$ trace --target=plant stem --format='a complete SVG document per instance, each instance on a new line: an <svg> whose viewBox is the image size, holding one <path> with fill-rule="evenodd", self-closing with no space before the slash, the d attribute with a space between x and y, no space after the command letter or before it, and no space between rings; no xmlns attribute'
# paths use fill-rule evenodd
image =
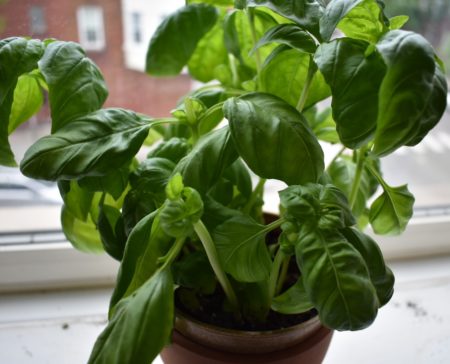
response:
<svg viewBox="0 0 450 364"><path fill-rule="evenodd" d="M161 271L165 269L171 264L172 264L182 249L184 245L186 238L187 237L176 238L175 242L169 251L165 256L160 258L160 259L164 261L163 265L160 267L158 271Z"/></svg>
<svg viewBox="0 0 450 364"><path fill-rule="evenodd" d="M351 209L353 209L357 200L358 192L362 176L363 168L364 170L364 165L366 149L365 146L358 151L356 151L357 155L357 163L355 175L353 182L351 191L349 199L349 201Z"/></svg>
<svg viewBox="0 0 450 364"><path fill-rule="evenodd" d="M385 191L389 189L389 187L386 183L382 177L373 165L372 163L366 163L366 165L372 174L377 180Z"/></svg>
<svg viewBox="0 0 450 364"><path fill-rule="evenodd" d="M317 68L314 63L312 56L310 56L308 70L307 77L298 102L296 107L299 112L302 112L305 106L309 93L312 82L315 74L317 70Z"/></svg>
<svg viewBox="0 0 450 364"><path fill-rule="evenodd" d="M259 197L263 194L264 190L264 186L266 182L266 179L260 178L260 179L254 190L247 203L243 209L243 213L248 214L250 214L251 210L252 210L253 206L257 199Z"/></svg>
<svg viewBox="0 0 450 364"><path fill-rule="evenodd" d="M247 8L246 12L247 14L250 25L252 39L253 41L253 46L255 47L258 41L257 36L255 24L255 20L254 9L252 8ZM259 49L255 49L255 57L257 73L256 81L256 90L258 90L259 78L260 73L262 68L262 64L261 55Z"/></svg>
<svg viewBox="0 0 450 364"><path fill-rule="evenodd" d="M209 232L201 220L193 224L194 229L203 245L209 261L214 272L227 297L235 312L235 313L239 314L239 306L237 298L232 286L228 278L222 268L219 260L215 245Z"/></svg>
<svg viewBox="0 0 450 364"><path fill-rule="evenodd" d="M333 163L341 156L346 149L346 148L347 147L343 146L334 157L330 162L327 167L326 169L328 172L328 170Z"/></svg>
<svg viewBox="0 0 450 364"><path fill-rule="evenodd" d="M233 54L228 54L228 57L231 71L232 75L232 83L233 87L239 87L239 76L238 71L236 65L236 59Z"/></svg>
<svg viewBox="0 0 450 364"><path fill-rule="evenodd" d="M281 291L283 287L287 274L290 262L291 257L289 256L285 256L281 269L280 275L279 276L275 293L275 295L278 295Z"/></svg>
<svg viewBox="0 0 450 364"><path fill-rule="evenodd" d="M281 248L279 248L276 254L273 262L271 271L269 279L268 300L269 306L270 307L272 300L276 293L277 284L279 276L281 266L284 260L285 256Z"/></svg>

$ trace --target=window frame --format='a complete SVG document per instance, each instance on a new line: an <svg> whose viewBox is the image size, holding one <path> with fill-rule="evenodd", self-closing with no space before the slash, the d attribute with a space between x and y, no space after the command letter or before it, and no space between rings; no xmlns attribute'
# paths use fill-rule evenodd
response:
<svg viewBox="0 0 450 364"><path fill-rule="evenodd" d="M98 5L82 5L77 8L77 26L79 41L80 45L87 51L95 51L99 52L104 50L106 48L105 27L103 8ZM89 31L93 31L96 35L97 39L94 40L90 40L88 35Z"/></svg>

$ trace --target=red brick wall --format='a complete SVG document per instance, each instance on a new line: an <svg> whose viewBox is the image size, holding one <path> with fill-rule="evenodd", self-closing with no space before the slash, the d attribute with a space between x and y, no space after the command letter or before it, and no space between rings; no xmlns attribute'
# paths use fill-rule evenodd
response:
<svg viewBox="0 0 450 364"><path fill-rule="evenodd" d="M123 107L153 116L167 116L174 107L178 99L190 89L190 80L188 76L160 79L152 78L143 73L125 68L122 46L123 42L123 31L120 0L8 0L0 6L0 16L5 20L5 27L0 34L0 38L11 36L33 36L37 38L47 38L52 37L62 40L78 41L78 35L76 14L77 8L81 5L97 5L102 6L104 14L106 48L100 52L88 52L88 56L99 66L105 78L110 94L105 106ZM31 5L39 5L44 8L45 18L47 25L47 33L38 36L30 33L29 10Z"/></svg>

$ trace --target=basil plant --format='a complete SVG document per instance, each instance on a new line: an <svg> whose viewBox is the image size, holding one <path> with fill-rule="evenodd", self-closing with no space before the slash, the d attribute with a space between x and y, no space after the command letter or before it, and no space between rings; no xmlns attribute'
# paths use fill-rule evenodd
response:
<svg viewBox="0 0 450 364"><path fill-rule="evenodd" d="M291 0L193 0L161 22L149 45L145 70L152 76L176 76L186 67L192 78L204 84L175 105L169 118L155 118L119 108L101 108L109 94L101 72L76 42L11 38L0 41L0 163L7 166L17 165L7 137L42 107L43 93L47 93L51 110L51 133L30 146L19 166L25 176L57 182L64 202L61 215L63 231L75 248L89 252L106 252L121 263L110 305L109 322L95 344L89 363L150 363L170 340L174 319L174 301L200 310L204 300L213 295L221 297L220 310L237 322L264 323L273 311L290 316L315 309L323 325L338 330L358 330L369 326L393 294L394 278L374 240L361 230L369 223L377 234L401 234L412 215L414 198L406 186L392 186L383 179L379 160L401 147L417 145L439 121L446 106L447 85L442 62L422 35L400 29L409 20L404 16L388 18L380 0ZM280 192L280 211L278 219L266 224L262 211L265 182L271 178L285 182L286 188ZM322 142L342 145L332 162L325 168ZM143 145L150 146L147 157L139 160L135 157ZM275 229L280 233L274 239L266 239ZM252 185L251 173L259 181Z"/></svg>

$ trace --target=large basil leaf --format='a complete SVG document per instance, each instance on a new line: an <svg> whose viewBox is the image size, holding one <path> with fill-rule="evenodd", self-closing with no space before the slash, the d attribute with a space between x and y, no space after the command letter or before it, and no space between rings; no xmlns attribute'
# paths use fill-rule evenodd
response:
<svg viewBox="0 0 450 364"><path fill-rule="evenodd" d="M324 12L324 8L323 1L319 0L247 0L247 4L249 7L260 6L264 6L285 17L293 21L313 34L320 39L319 25L319 21Z"/></svg>
<svg viewBox="0 0 450 364"><path fill-rule="evenodd" d="M146 137L151 125L146 121L140 119L135 113L120 109L102 109L85 116L75 119L52 135L43 137L28 149L21 163L21 170L24 174L33 178L49 180L70 179L107 174L131 160L138 151Z"/></svg>
<svg viewBox="0 0 450 364"><path fill-rule="evenodd" d="M373 152L378 156L384 156L415 139L417 133L424 133L420 128L422 118L430 103L439 102L439 98L432 97L434 85L434 77L436 68L433 48L423 37L415 33L399 30L389 32L382 38L377 47L388 67L386 75L381 85L380 93L378 119Z"/></svg>
<svg viewBox="0 0 450 364"><path fill-rule="evenodd" d="M371 280L377 292L378 299L380 303L380 307L386 304L392 296L394 291L394 283L395 279L393 273L385 264L381 250L372 238L354 228L345 228L342 232L346 238L358 251L364 259L368 268Z"/></svg>
<svg viewBox="0 0 450 364"><path fill-rule="evenodd" d="M215 78L215 68L220 65L228 63L228 57L224 42L223 17L220 17L219 19L212 29L206 34L203 37L199 42L194 52L190 58L188 64L189 74L194 78L202 82L209 82Z"/></svg>
<svg viewBox="0 0 450 364"><path fill-rule="evenodd" d="M329 41L332 37L333 33L341 20L354 8L363 2L365 0L332 0L327 6L325 10L323 15L320 20L320 31L321 35L325 41Z"/></svg>
<svg viewBox="0 0 450 364"><path fill-rule="evenodd" d="M202 4L192 4L184 7L169 16L159 25L150 42L147 54L146 63L146 72L155 76L166 76L177 75L188 62L195 50L200 40L212 29L218 18L218 10L213 6Z"/></svg>
<svg viewBox="0 0 450 364"><path fill-rule="evenodd" d="M148 364L156 357L169 340L172 329L174 317L174 293L173 281L169 268L154 275L131 296L120 302L114 315L107 326L98 338L89 359L88 364L121 364L125 363L142 364Z"/></svg>
<svg viewBox="0 0 450 364"><path fill-rule="evenodd" d="M48 45L42 58L39 62L39 68L46 81L48 87L52 121L52 132L56 131L71 121L81 116L88 114L101 108L108 95L108 92L103 77L98 68L86 55L83 49L77 43L55 41Z"/></svg>
<svg viewBox="0 0 450 364"><path fill-rule="evenodd" d="M337 27L349 38L360 39L365 40L371 43L377 43L382 35L389 30L389 21L386 17L383 12L382 6L378 0L364 0L352 9L339 23Z"/></svg>
<svg viewBox="0 0 450 364"><path fill-rule="evenodd" d="M231 182L236 186L240 193L246 197L250 197L252 193L252 183L250 175L248 169L242 161L241 159L237 159L231 166L224 171L224 177Z"/></svg>
<svg viewBox="0 0 450 364"><path fill-rule="evenodd" d="M8 131L10 135L18 126L27 121L41 109L44 99L44 97L37 76L33 75L33 72L28 74L25 74L19 77L15 88L9 121Z"/></svg>
<svg viewBox="0 0 450 364"><path fill-rule="evenodd" d="M44 46L39 40L27 40L23 38L8 38L0 41L0 165L11 166L17 166L8 140L10 116L13 106L15 89L19 78L22 74L30 72L37 67L37 63L44 51Z"/></svg>
<svg viewBox="0 0 450 364"><path fill-rule="evenodd" d="M399 235L405 230L408 223L413 214L414 196L409 191L406 185L398 187L391 187L385 184L383 186L384 191L382 195L377 198L372 204L370 208L369 219L375 233L383 235Z"/></svg>
<svg viewBox="0 0 450 364"><path fill-rule="evenodd" d="M244 282L254 282L267 280L270 274L271 266L271 260L269 252L265 242L265 227L257 223L249 217L244 215L239 215L230 219L218 226L212 231L212 235L215 242L218 254L225 271L233 276L237 281Z"/></svg>
<svg viewBox="0 0 450 364"><path fill-rule="evenodd" d="M282 294L278 296L273 299L271 307L274 311L279 312L285 314L297 314L306 312L310 310L314 307L310 300L308 295L305 289L302 276L300 277L296 283Z"/></svg>
<svg viewBox="0 0 450 364"><path fill-rule="evenodd" d="M406 145L413 146L421 142L422 140L427 134L439 121L446 110L448 86L446 77L442 66L436 62L436 69L433 81L433 89L429 99L421 117L418 128L413 139L409 141Z"/></svg>
<svg viewBox="0 0 450 364"><path fill-rule="evenodd" d="M263 68L259 77L261 90L275 95L283 99L292 106L296 107L306 82L310 60L310 56L295 49L291 49L275 53L268 59ZM305 103L306 108L330 96L330 90L321 73L316 72L310 86L307 99Z"/></svg>
<svg viewBox="0 0 450 364"><path fill-rule="evenodd" d="M87 221L88 216L93 202L94 193L81 187L77 181L73 180L71 181L59 181L58 186L60 194L64 202L65 208L67 208L73 216L82 221Z"/></svg>
<svg viewBox="0 0 450 364"><path fill-rule="evenodd" d="M68 241L77 249L84 252L93 253L100 253L105 252L98 232L96 226L91 219L86 219L86 221L81 220L74 216L66 206L62 206L61 219L62 229Z"/></svg>
<svg viewBox="0 0 450 364"><path fill-rule="evenodd" d="M343 144L350 148L358 148L367 143L375 134L378 111L378 93L386 71L386 66L377 51L367 52L369 44L367 42L348 38L343 38L321 45L315 55L315 61L331 88L333 97L332 101L333 117L336 122L338 133Z"/></svg>
<svg viewBox="0 0 450 364"><path fill-rule="evenodd" d="M161 143L147 155L147 158L155 158L155 157L167 159L173 162L173 163L177 163L187 154L190 149L190 145L186 139L174 137L170 139Z"/></svg>
<svg viewBox="0 0 450 364"><path fill-rule="evenodd" d="M225 169L229 166L236 160L238 156L229 131L228 126L217 130L213 131L205 135L199 140L190 153L179 162L174 171L174 174L178 172L182 175L184 184L188 186L192 187L202 194L206 193L208 189L216 183L222 175Z"/></svg>
<svg viewBox="0 0 450 364"><path fill-rule="evenodd" d="M224 106L225 117L229 120L231 133L238 151L251 170L261 177L278 179L290 184L298 184L317 181L323 171L323 152L317 140L301 114L294 108L281 99L272 95L260 93L253 93L240 97L227 100Z"/></svg>
<svg viewBox="0 0 450 364"><path fill-rule="evenodd" d="M294 24L282 24L270 29L270 30L265 33L263 37L259 40L254 49L257 49L267 44L274 42L283 44L287 45L292 48L308 53L314 53L317 47L316 43L309 33L304 30L300 27Z"/></svg>
<svg viewBox="0 0 450 364"><path fill-rule="evenodd" d="M300 234L296 249L297 262L302 273L306 291L314 306L318 311L321 322L328 327L338 330L357 330L362 329L370 325L376 317L378 308L378 300L375 289L370 279L368 269L360 253L340 234L334 231L325 232L318 230L310 230L303 228Z"/></svg>

